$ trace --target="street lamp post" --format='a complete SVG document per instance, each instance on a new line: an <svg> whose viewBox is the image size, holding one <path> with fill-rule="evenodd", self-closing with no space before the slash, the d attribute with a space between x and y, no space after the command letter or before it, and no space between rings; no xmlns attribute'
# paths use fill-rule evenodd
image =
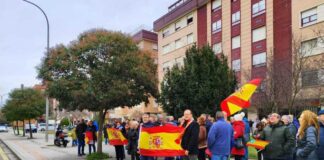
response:
<svg viewBox="0 0 324 160"><path fill-rule="evenodd" d="M50 37L49 32L49 22L46 14L41 7L40 7L34 3L27 0L23 0L23 1L28 3L36 7L42 12L45 17L47 24L47 49L46 47L47 51L47 54L49 54L49 35ZM47 95L46 98L46 128L45 137L45 141L48 142L48 125L49 109L49 99Z"/></svg>

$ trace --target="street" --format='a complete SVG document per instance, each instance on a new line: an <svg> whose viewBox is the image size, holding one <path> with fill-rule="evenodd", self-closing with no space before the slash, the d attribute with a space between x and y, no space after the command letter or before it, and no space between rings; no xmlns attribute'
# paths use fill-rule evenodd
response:
<svg viewBox="0 0 324 160"><path fill-rule="evenodd" d="M33 134L34 139L27 139L28 136L24 137L20 136L14 136L12 129L7 133L1 133L0 138L20 159L25 160L49 160L76 159L81 160L86 158L84 157L77 157L77 147L71 147L71 141L66 148L54 146L53 142L54 138L54 135L49 135L49 141L47 144L45 141L45 133L39 133ZM103 144L103 153L109 153L110 156L115 157L115 151L113 146ZM3 158L0 149L0 160L6 160L6 158ZM89 147L85 146L85 153L88 154L88 148ZM10 160L15 160L13 157L9 157ZM129 159L128 155L125 159Z"/></svg>

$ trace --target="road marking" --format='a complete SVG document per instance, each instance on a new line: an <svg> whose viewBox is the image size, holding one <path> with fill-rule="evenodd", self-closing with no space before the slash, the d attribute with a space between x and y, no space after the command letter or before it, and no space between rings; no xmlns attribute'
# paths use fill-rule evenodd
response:
<svg viewBox="0 0 324 160"><path fill-rule="evenodd" d="M3 160L9 160L9 159L0 146L0 156L1 156Z"/></svg>

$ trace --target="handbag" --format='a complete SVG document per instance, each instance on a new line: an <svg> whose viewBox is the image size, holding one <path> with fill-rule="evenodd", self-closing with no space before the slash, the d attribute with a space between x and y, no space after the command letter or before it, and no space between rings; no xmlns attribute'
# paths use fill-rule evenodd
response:
<svg viewBox="0 0 324 160"><path fill-rule="evenodd" d="M235 148L240 149L244 148L245 146L243 142L243 138L241 137L236 139L235 138L234 144Z"/></svg>

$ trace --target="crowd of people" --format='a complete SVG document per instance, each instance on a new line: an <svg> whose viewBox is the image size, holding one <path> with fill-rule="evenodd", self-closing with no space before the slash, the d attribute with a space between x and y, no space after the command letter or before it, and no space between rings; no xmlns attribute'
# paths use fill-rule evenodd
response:
<svg viewBox="0 0 324 160"><path fill-rule="evenodd" d="M272 113L260 121L249 122L243 111L228 118L226 112L217 112L214 118L205 114L200 115L195 121L191 110L185 110L183 116L176 121L173 116L169 116L150 114L143 114L141 120L135 120L122 122L117 120L112 124L105 124L104 131L105 144L108 144L108 135L106 129L112 127L121 131L128 140L128 145L118 145L114 146L117 160L124 160L126 153L130 155L132 160L154 160L158 157L141 156L138 151L138 143L140 132L140 127L148 128L158 126L171 125L183 127L184 129L181 142L181 146L185 152L185 156L177 157L164 157L165 160L197 160L195 159L204 160L208 159L215 160L228 160L231 156L236 160L245 160L249 159L248 148L246 144L250 140L250 136L254 139L267 141L270 143L263 149L258 151L258 159L271 160L324 160L324 109L317 113L307 110L303 111L298 120L290 115L280 115L276 113ZM91 131L95 138L96 133L91 121L86 125L83 120L76 126L76 133L78 141L78 156L84 155L84 134L86 130ZM95 145L96 137L91 143L89 141L89 153L91 153L91 148L96 151Z"/></svg>

